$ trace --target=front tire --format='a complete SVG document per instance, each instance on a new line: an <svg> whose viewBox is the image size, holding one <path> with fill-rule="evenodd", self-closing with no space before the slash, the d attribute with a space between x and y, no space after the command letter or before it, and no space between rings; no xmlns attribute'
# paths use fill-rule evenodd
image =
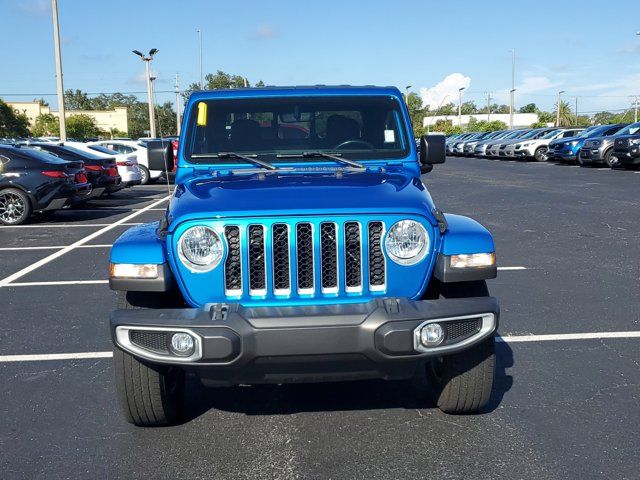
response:
<svg viewBox="0 0 640 480"><path fill-rule="evenodd" d="M120 407L127 421L138 426L162 426L174 424L182 418L184 410L185 374L184 370L176 366L155 365L144 362L114 346L113 353L116 388ZM153 308L177 308L185 303L177 290L167 292L118 292L118 308L130 310Z"/></svg>
<svg viewBox="0 0 640 480"><path fill-rule="evenodd" d="M426 378L430 396L441 411L451 414L466 414L478 412L489 402L494 381L495 371L495 339L493 335L478 344L459 353L435 357L428 362L422 375ZM424 298L436 299L440 297L451 298L485 297L490 295L485 281L446 283L433 279Z"/></svg>
<svg viewBox="0 0 640 480"><path fill-rule="evenodd" d="M116 388L121 409L127 421L138 426L162 426L174 424L182 417L185 385L185 374L182 369L170 366L151 365L144 363L128 353L114 347L113 353Z"/></svg>
<svg viewBox="0 0 640 480"><path fill-rule="evenodd" d="M534 153L534 160L538 162L542 162L546 161L546 159L545 155L547 151L547 147L542 146L537 148Z"/></svg>
<svg viewBox="0 0 640 480"><path fill-rule="evenodd" d="M619 162L617 158L613 156L613 150L609 149L604 155L603 159L606 166L611 167L609 168L614 168L619 165Z"/></svg>

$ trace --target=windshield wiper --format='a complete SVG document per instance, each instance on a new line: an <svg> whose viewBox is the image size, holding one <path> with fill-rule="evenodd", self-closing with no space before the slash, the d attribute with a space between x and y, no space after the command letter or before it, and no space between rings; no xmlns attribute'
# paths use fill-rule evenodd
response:
<svg viewBox="0 0 640 480"><path fill-rule="evenodd" d="M236 159L243 160L254 165L270 170L276 170L277 167L267 162L258 159L256 155L243 155L233 152L220 152L216 154L195 154L191 155L191 158L207 158L230 159Z"/></svg>
<svg viewBox="0 0 640 480"><path fill-rule="evenodd" d="M306 152L303 152L299 154L280 154L275 157L280 158L293 158L297 157L308 158L325 158L333 160L338 163L349 166L361 169L366 168L361 163L341 157L340 154L331 154L320 151L310 151Z"/></svg>

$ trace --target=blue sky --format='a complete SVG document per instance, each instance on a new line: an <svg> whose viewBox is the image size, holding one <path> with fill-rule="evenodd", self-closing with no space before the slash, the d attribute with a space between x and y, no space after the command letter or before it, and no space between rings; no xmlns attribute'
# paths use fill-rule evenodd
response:
<svg viewBox="0 0 640 480"><path fill-rule="evenodd" d="M557 90L565 90L567 99L578 95L580 111L626 108L630 103L629 95L640 94L640 35L640 9L637 0L619 0L612 3L565 0L525 2L479 1L356 1L344 0L298 1L138 0L59 0L65 88L78 88L88 92L144 92L144 65L130 50L147 51L153 47L160 49L153 66L158 75L157 90L172 90L174 73L179 72L182 86L198 80L197 27L203 30L205 72L219 69L276 85L309 84L343 84L410 85L426 99L434 103L463 84L470 84L464 98L482 104L485 91L491 91L498 102L507 104L511 78L511 48L516 49L516 107L532 101L547 109L552 108ZM1 0L0 7L4 43L0 49L0 97L6 100L29 99L56 92L50 0ZM159 94L159 100L174 99L172 94ZM55 105L55 96L45 98Z"/></svg>

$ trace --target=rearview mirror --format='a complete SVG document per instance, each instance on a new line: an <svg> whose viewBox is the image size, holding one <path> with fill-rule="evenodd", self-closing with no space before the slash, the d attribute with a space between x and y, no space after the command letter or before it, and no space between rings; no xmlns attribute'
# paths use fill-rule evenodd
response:
<svg viewBox="0 0 640 480"><path fill-rule="evenodd" d="M445 162L446 156L445 143L446 139L444 135L423 135L420 140L419 163L420 163L421 173L427 173L431 171L434 164L441 164Z"/></svg>
<svg viewBox="0 0 640 480"><path fill-rule="evenodd" d="M148 162L150 170L157 170L170 172L174 169L175 161L173 153L172 141L167 139L168 140L152 140L147 142Z"/></svg>

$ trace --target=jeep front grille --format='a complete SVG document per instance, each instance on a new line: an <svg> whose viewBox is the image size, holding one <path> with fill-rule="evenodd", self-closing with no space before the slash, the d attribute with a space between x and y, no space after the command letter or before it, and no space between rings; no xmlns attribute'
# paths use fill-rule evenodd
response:
<svg viewBox="0 0 640 480"><path fill-rule="evenodd" d="M386 225L381 221L360 222L348 220L342 221L311 222L262 224L251 224L247 226L229 225L224 228L228 251L224 267L225 296L230 297L240 297L244 295L255 297L270 295L281 296L304 296L333 295L341 292L355 294L371 291L383 292L386 288L386 260L382 245Z"/></svg>

